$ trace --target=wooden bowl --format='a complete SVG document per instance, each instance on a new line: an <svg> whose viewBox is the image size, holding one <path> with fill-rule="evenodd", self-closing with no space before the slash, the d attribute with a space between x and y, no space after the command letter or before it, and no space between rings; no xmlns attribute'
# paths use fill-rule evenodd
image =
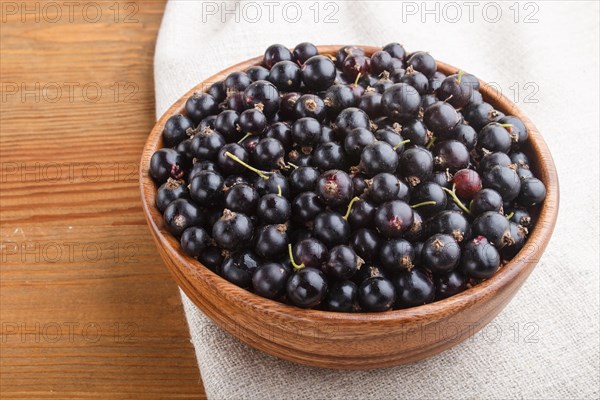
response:
<svg viewBox="0 0 600 400"><path fill-rule="evenodd" d="M174 103L155 125L144 148L140 168L140 186L143 207L146 219L161 256L178 284L192 301L221 328L248 345L279 358L306 365L337 369L371 369L410 363L441 352L465 340L484 327L505 307L534 268L549 241L556 221L559 201L559 188L554 162L541 135L529 119L510 101L482 82L481 91L485 100L504 113L517 116L524 121L529 130L528 151L534 165L534 173L546 184L547 196L541 208L534 228L521 252L494 276L482 283L450 298L414 308L380 313L339 313L301 309L264 298L233 285L181 251L179 241L165 230L161 213L155 206L156 186L148 173L151 155L162 146L162 133L165 122L172 115L185 112L184 105L186 100L194 91L204 89L211 83L221 80L229 74L261 63L263 57L257 57L228 68L202 82ZM458 69L438 61L438 70L446 74L455 73ZM333 54L341 46L320 46L320 54ZM375 47L361 46L369 55L380 49Z"/></svg>

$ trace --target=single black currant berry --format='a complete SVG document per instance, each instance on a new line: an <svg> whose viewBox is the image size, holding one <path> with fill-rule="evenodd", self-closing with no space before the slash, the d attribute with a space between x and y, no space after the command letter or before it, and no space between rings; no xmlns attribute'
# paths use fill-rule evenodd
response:
<svg viewBox="0 0 600 400"><path fill-rule="evenodd" d="M469 169L461 169L454 174L453 178L453 182L457 196L462 199L471 200L482 188L482 183L481 179L479 175L476 171Z"/></svg>
<svg viewBox="0 0 600 400"><path fill-rule="evenodd" d="M458 74L454 74L447 77L441 82L439 87L436 92L437 96L442 100L447 102L454 107L458 109L465 107L469 103L473 90L472 86L470 85L468 81L463 80L464 75L461 70Z"/></svg>
<svg viewBox="0 0 600 400"><path fill-rule="evenodd" d="M216 271L220 270L223 261L223 257L219 248L215 246L209 246L203 251L199 254L198 259L200 263L205 266L212 271L219 273Z"/></svg>
<svg viewBox="0 0 600 400"><path fill-rule="evenodd" d="M279 140L282 145L286 151L290 150L293 143L291 133L291 128L287 123L283 122L278 122L269 126L265 132L264 135L265 138L271 138Z"/></svg>
<svg viewBox="0 0 600 400"><path fill-rule="evenodd" d="M369 176L375 176L376 174L384 172L393 173L398 166L398 155L391 145L386 142L381 141L377 141L373 143L365 146L361 154L361 158L360 165L362 170Z"/></svg>
<svg viewBox="0 0 600 400"><path fill-rule="evenodd" d="M189 191L192 199L198 204L202 206L213 206L218 204L223 198L223 189L224 181L222 176L216 172L210 171L200 171L191 181L189 187Z"/></svg>
<svg viewBox="0 0 600 400"><path fill-rule="evenodd" d="M387 52L388 53L394 58L404 61L404 60L406 56L406 52L404 48L401 44L397 43L389 43L383 47L383 51Z"/></svg>
<svg viewBox="0 0 600 400"><path fill-rule="evenodd" d="M318 120L311 117L306 117L298 119L294 122L291 128L291 132L292 136L294 142L301 146L312 146L318 142L320 138L321 132L321 125Z"/></svg>
<svg viewBox="0 0 600 400"><path fill-rule="evenodd" d="M481 160L479 164L479 169L478 167L480 173L484 173L492 168L496 166L502 166L506 167L511 166L512 162L510 158L507 154L499 152L495 152L490 154L485 155Z"/></svg>
<svg viewBox="0 0 600 400"><path fill-rule="evenodd" d="M397 299L397 308L409 308L414 307L432 302L434 300L435 292L435 287L431 278L424 272L417 268L413 268L413 269L402 271L395 277L393 281L396 289Z"/></svg>
<svg viewBox="0 0 600 400"><path fill-rule="evenodd" d="M152 156L150 162L150 169L149 167L150 174L156 183L161 184L166 182L170 178L178 180L184 177L184 164L183 157L176 151L172 149L164 148L156 151Z"/></svg>
<svg viewBox="0 0 600 400"><path fill-rule="evenodd" d="M483 236L477 236L464 246L460 263L460 269L467 277L478 279L485 279L494 275L500 266L500 255L494 246Z"/></svg>
<svg viewBox="0 0 600 400"><path fill-rule="evenodd" d="M223 84L223 81L219 81L210 85L207 91L207 93L213 97L217 103L221 102L225 99L226 95L226 91Z"/></svg>
<svg viewBox="0 0 600 400"><path fill-rule="evenodd" d="M212 161L216 160L217 155L219 151L226 143L226 141L224 137L216 131L210 129L206 129L194 136L191 142L191 151L194 157L195 157L199 160L208 160Z"/></svg>
<svg viewBox="0 0 600 400"><path fill-rule="evenodd" d="M222 84L226 94L228 95L234 92L242 92L253 82L250 78L246 73L242 72L237 72L237 71L228 75L224 80Z"/></svg>
<svg viewBox="0 0 600 400"><path fill-rule="evenodd" d="M346 169L347 167L346 155L342 147L338 144L334 142L328 142L319 145L313 152L312 157L312 164L320 170L325 171L335 169Z"/></svg>
<svg viewBox="0 0 600 400"><path fill-rule="evenodd" d="M350 245L360 258L368 262L373 262L379 258L379 252L382 241L381 237L374 230L363 228L354 232L350 241Z"/></svg>
<svg viewBox="0 0 600 400"><path fill-rule="evenodd" d="M384 243L381 248L380 260L383 267L390 272L394 273L406 269L412 269L415 256L414 248L409 241L402 239L393 239L395 240L390 240Z"/></svg>
<svg viewBox="0 0 600 400"><path fill-rule="evenodd" d="M458 263L460 259L461 251L459 246L452 236L445 234L435 234L425 241L421 254L423 265L428 269L435 273L441 273L446 272L454 268Z"/></svg>
<svg viewBox="0 0 600 400"><path fill-rule="evenodd" d="M352 56L365 56L365 52L362 48L352 45L348 45L340 48L336 53L335 57L338 68L342 68L344 62L347 57Z"/></svg>
<svg viewBox="0 0 600 400"><path fill-rule="evenodd" d="M258 269L260 262L259 258L253 253L249 251L240 251L242 252L235 253L224 260L220 268L220 275L232 283L245 289L249 289L251 285L254 272Z"/></svg>
<svg viewBox="0 0 600 400"><path fill-rule="evenodd" d="M421 103L421 98L417 90L408 84L402 83L397 83L385 90L382 97L382 106L386 115L391 118L401 120L406 120L416 117L419 111Z"/></svg>
<svg viewBox="0 0 600 400"><path fill-rule="evenodd" d="M262 133L267 126L267 119L263 112L256 108L243 111L240 115L239 120L239 126L242 131L243 132L251 134L258 134Z"/></svg>
<svg viewBox="0 0 600 400"><path fill-rule="evenodd" d="M400 156L405 149L405 145L409 140L405 141L401 135L396 132L392 129L386 128L382 128L384 129L379 129L375 132L375 136L377 140L383 141L389 144L395 151Z"/></svg>
<svg viewBox="0 0 600 400"><path fill-rule="evenodd" d="M323 308L329 311L342 312L350 312L354 310L358 291L356 284L351 281L346 280L344 281L334 281L329 284L327 295L323 303Z"/></svg>
<svg viewBox="0 0 600 400"><path fill-rule="evenodd" d="M338 245L347 243L350 239L351 229L349 223L339 214L333 211L325 211L316 216L313 222L313 233L317 239L324 243L328 247L332 247Z"/></svg>
<svg viewBox="0 0 600 400"><path fill-rule="evenodd" d="M443 211L433 217L429 222L428 227L431 234L446 234L452 236L457 243L461 244L470 238L471 234L471 228L469 222L462 212L456 211L451 211Z"/></svg>
<svg viewBox="0 0 600 400"><path fill-rule="evenodd" d="M412 207L418 209L422 216L428 218L445 209L447 204L447 197L445 192L440 185L430 181L424 182L416 186L411 193L411 199Z"/></svg>
<svg viewBox="0 0 600 400"><path fill-rule="evenodd" d="M350 278L360 269L364 262L355 252L351 247L344 245L339 245L334 247L330 250L326 261L323 265L323 272L328 276L336 280L342 280Z"/></svg>
<svg viewBox="0 0 600 400"><path fill-rule="evenodd" d="M335 118L343 110L349 107L353 107L357 104L358 100L353 91L348 85L336 84L331 86L327 89L323 100L327 113L330 117Z"/></svg>
<svg viewBox="0 0 600 400"><path fill-rule="evenodd" d="M295 47L293 51L293 55L297 63L301 65L305 62L310 58L319 54L318 48L314 44L307 42L302 42Z"/></svg>
<svg viewBox="0 0 600 400"><path fill-rule="evenodd" d="M193 226L186 229L183 233L181 237L181 247L185 253L192 257L199 257L200 255L208 246L210 238L204 229L196 226Z"/></svg>
<svg viewBox="0 0 600 400"><path fill-rule="evenodd" d="M382 94L376 91L372 91L368 90L358 99L357 107L364 111L369 117L373 119L379 117L383 115L383 109L381 105L382 98Z"/></svg>
<svg viewBox="0 0 600 400"><path fill-rule="evenodd" d="M352 205L347 219L353 229L364 228L370 226L373 222L376 208L377 207L370 202L364 199L357 199Z"/></svg>
<svg viewBox="0 0 600 400"><path fill-rule="evenodd" d="M226 141L230 142L237 141L242 137L239 127L239 115L236 111L230 110L225 110L218 114L214 124L215 130L221 134L225 137Z"/></svg>
<svg viewBox="0 0 600 400"><path fill-rule="evenodd" d="M255 107L262 111L267 116L273 116L279 109L280 99L279 92L273 84L267 81L257 81L252 83L245 89L244 93L245 101L249 107Z"/></svg>
<svg viewBox="0 0 600 400"><path fill-rule="evenodd" d="M308 191L314 191L317 185L317 181L320 175L319 171L313 167L304 167L299 167L293 170L290 175L290 180L291 188L294 193L298 193Z"/></svg>
<svg viewBox="0 0 600 400"><path fill-rule="evenodd" d="M439 101L426 109L423 117L423 121L429 130L431 130L435 135L442 136L446 136L462 122L460 116L454 107L447 103Z"/></svg>
<svg viewBox="0 0 600 400"><path fill-rule="evenodd" d="M218 152L216 161L220 171L227 175L242 173L246 171L246 167L238 161L240 160L245 163L249 163L249 155L246 149L237 143L230 143L223 146Z"/></svg>
<svg viewBox="0 0 600 400"><path fill-rule="evenodd" d="M323 243L316 239L312 238L308 238L296 243L293 247L292 253L294 261L299 265L310 268L321 268L321 265L327 260L327 248Z"/></svg>
<svg viewBox="0 0 600 400"><path fill-rule="evenodd" d="M314 268L306 267L297 272L293 273L289 279L286 286L287 298L296 306L304 308L311 308L320 304L324 299L327 293L327 280L324 275L320 270Z"/></svg>
<svg viewBox="0 0 600 400"><path fill-rule="evenodd" d="M315 95L311 94L303 94L296 102L294 108L294 115L296 119L307 117L311 117L321 122L325 119L326 115L326 111L324 102L321 98Z"/></svg>
<svg viewBox="0 0 600 400"><path fill-rule="evenodd" d="M257 175L255 179L254 186L261 196L263 196L268 193L280 194L285 197L290 197L290 187L288 179L279 172L268 173L267 180L262 176Z"/></svg>
<svg viewBox="0 0 600 400"><path fill-rule="evenodd" d="M370 126L370 121L368 116L363 110L353 107L348 108L340 112L335 121L335 130L341 137L345 137L351 131L356 128L363 128L368 129Z"/></svg>
<svg viewBox="0 0 600 400"><path fill-rule="evenodd" d="M263 297L271 299L277 299L281 297L285 294L286 284L292 271L289 267L281 263L275 262L269 262L259 266L255 271L252 277L252 286L255 293Z"/></svg>
<svg viewBox="0 0 600 400"><path fill-rule="evenodd" d="M288 92L299 90L302 82L302 74L299 66L293 62L289 61L280 61L273 65L269 73L267 80L274 84L279 90Z"/></svg>
<svg viewBox="0 0 600 400"><path fill-rule="evenodd" d="M499 193L495 190L486 188L487 189L483 189L475 194L469 206L470 211L472 215L476 216L488 211L502 212L503 204L503 200Z"/></svg>
<svg viewBox="0 0 600 400"><path fill-rule="evenodd" d="M420 146L424 146L431 140L432 134L425 125L420 119L415 118L409 120L405 122L401 125L400 135L406 140L410 140L410 145Z"/></svg>
<svg viewBox="0 0 600 400"><path fill-rule="evenodd" d="M473 127L465 123L460 123L448 135L447 139L453 139L458 141L462 143L466 146L469 151L475 148L477 141L477 132L473 128Z"/></svg>
<svg viewBox="0 0 600 400"><path fill-rule="evenodd" d="M225 209L221 218L213 225L212 236L216 243L223 249L232 250L240 249L249 245L253 235L254 228L250 218L243 214L239 213L235 213L227 209Z"/></svg>
<svg viewBox="0 0 600 400"><path fill-rule="evenodd" d="M346 172L339 170L330 170L322 173L317 182L316 192L319 197L326 205L333 206L338 206L347 204L351 199L354 193L352 180Z"/></svg>
<svg viewBox="0 0 600 400"><path fill-rule="evenodd" d="M501 152L506 153L511 149L512 140L509 132L504 124L502 124L495 122L491 122L483 127L479 132L478 139L478 147L491 152Z"/></svg>
<svg viewBox="0 0 600 400"><path fill-rule="evenodd" d="M505 259L511 259L517 255L517 254L523 247L527 238L528 230L524 227L513 222L510 222L509 229L510 234L510 238L506 246L504 246L501 250L502 257Z"/></svg>
<svg viewBox="0 0 600 400"><path fill-rule="evenodd" d="M165 183L161 185L157 191L156 196L155 202L158 209L163 212L170 203L177 199L189 198L189 194L188 190L183 181L169 178Z"/></svg>
<svg viewBox="0 0 600 400"><path fill-rule="evenodd" d="M382 277L372 277L363 281L358 289L358 298L362 310L369 312L382 312L391 309L396 297L396 292L394 286L390 280Z"/></svg>
<svg viewBox="0 0 600 400"><path fill-rule="evenodd" d="M489 103L484 102L473 107L466 108L464 111L465 118L469 123L476 131L480 131L484 126L491 122L496 122L503 118L504 114L499 111L494 109Z"/></svg>
<svg viewBox="0 0 600 400"><path fill-rule="evenodd" d="M371 72L377 76L385 71L392 72L392 55L384 50L376 52L372 54L371 59Z"/></svg>
<svg viewBox="0 0 600 400"><path fill-rule="evenodd" d="M526 209L520 208L515 208L509 211L509 215L511 215L510 221L522 226L528 228L532 226L532 218L530 214Z"/></svg>
<svg viewBox="0 0 600 400"><path fill-rule="evenodd" d="M167 147L172 147L177 146L181 142L194 134L194 125L192 120L186 116L182 115L174 115L167 120L162 134L164 142Z"/></svg>
<svg viewBox="0 0 600 400"><path fill-rule="evenodd" d="M415 88L420 95L426 95L429 91L429 79L422 73L412 69L408 69L406 73L400 80L399 82L408 84Z"/></svg>
<svg viewBox="0 0 600 400"><path fill-rule="evenodd" d="M336 76L336 69L334 64L328 57L318 55L312 57L305 61L302 67L302 78L305 84L309 89L317 91L325 90L334 83Z"/></svg>
<svg viewBox="0 0 600 400"><path fill-rule="evenodd" d="M421 72L429 78L433 76L437 69L437 65L435 59L428 53L421 51L416 52L412 53L406 62L407 66L411 67L415 70Z"/></svg>
<svg viewBox="0 0 600 400"><path fill-rule="evenodd" d="M436 295L436 299L439 300L444 299L457 294L467 289L467 284L468 282L466 276L462 272L457 269L451 271L444 274L440 275L435 278Z"/></svg>
<svg viewBox="0 0 600 400"><path fill-rule="evenodd" d="M286 253L287 247L289 240L286 232L287 230L287 226L282 224L278 225L265 225L259 229L256 237L255 252L261 257L268 260L275 260Z"/></svg>
<svg viewBox="0 0 600 400"><path fill-rule="evenodd" d="M252 158L253 163L260 167L268 170L285 167L285 163L284 159L285 151L282 144L276 139L270 138L266 138L259 141L256 145Z"/></svg>
<svg viewBox="0 0 600 400"><path fill-rule="evenodd" d="M509 222L504 215L497 212L489 211L481 214L475 219L472 225L473 234L477 236L483 236L497 248L501 248L510 242Z"/></svg>
<svg viewBox="0 0 600 400"><path fill-rule="evenodd" d="M303 192L296 196L292 202L292 214L291 218L296 222L305 224L311 221L320 213L324 211L325 207L317 194L313 192L309 191L307 192Z"/></svg>
<svg viewBox="0 0 600 400"><path fill-rule="evenodd" d="M283 45L279 44L273 44L267 48L264 54L263 59L263 63L265 67L269 69L273 67L277 63L281 61L293 61L293 56L289 49Z"/></svg>
<svg viewBox="0 0 600 400"><path fill-rule="evenodd" d="M396 200L384 203L377 209L375 216L375 226L382 235L388 238L399 238L411 225L413 221L413 212L410 206L404 202L399 200Z"/></svg>
<svg viewBox="0 0 600 400"><path fill-rule="evenodd" d="M404 151L400 157L399 162L399 167L398 172L404 177L405 177L410 186L414 187L420 183L428 180L432 175L434 163L433 161L433 157L430 151L420 146L415 146Z"/></svg>
<svg viewBox="0 0 600 400"><path fill-rule="evenodd" d="M510 167L506 167L498 165L483 173L482 177L483 187L490 188L496 190L502 197L504 201L511 201L517 197L521 189L521 181L515 170Z"/></svg>
<svg viewBox="0 0 600 400"><path fill-rule="evenodd" d="M166 208L163 215L165 225L168 231L175 236L178 237L188 228L192 226L202 226L204 223L204 213L193 203L187 199L178 199L171 202Z"/></svg>
<svg viewBox="0 0 600 400"><path fill-rule="evenodd" d="M435 169L445 171L447 170L452 173L465 168L469 165L470 157L467 147L462 143L456 140L445 140L435 145L433 151Z"/></svg>
<svg viewBox="0 0 600 400"><path fill-rule="evenodd" d="M512 146L514 149L518 149L520 145L527 141L528 137L528 129L524 123L518 118L514 116L510 116L501 117L498 121L499 123L504 125L510 134L512 142Z"/></svg>
<svg viewBox="0 0 600 400"><path fill-rule="evenodd" d="M186 113L194 122L198 123L202 120L208 116L212 115L217 114L218 110L218 104L216 100L209 94L199 92L195 92L185 103Z"/></svg>
<svg viewBox="0 0 600 400"><path fill-rule="evenodd" d="M531 207L541 203L544 199L546 195L546 190L545 186L542 181L536 178L529 178L522 181L520 191L518 196L516 200L519 204L525 207Z"/></svg>
<svg viewBox="0 0 600 400"><path fill-rule="evenodd" d="M266 224L284 224L289 220L291 213L291 206L288 200L284 197L277 194L270 193L262 196L258 202L258 205L256 209L256 214L261 221Z"/></svg>
<svg viewBox="0 0 600 400"><path fill-rule="evenodd" d="M262 66L254 66L249 68L245 71L249 78L253 81L263 80L267 80L267 79L269 75L269 70L266 68Z"/></svg>
<svg viewBox="0 0 600 400"><path fill-rule="evenodd" d="M248 215L252 215L255 213L259 200L258 192L250 185L244 183L240 183L234 185L228 189L225 195L225 207L234 212L242 213Z"/></svg>

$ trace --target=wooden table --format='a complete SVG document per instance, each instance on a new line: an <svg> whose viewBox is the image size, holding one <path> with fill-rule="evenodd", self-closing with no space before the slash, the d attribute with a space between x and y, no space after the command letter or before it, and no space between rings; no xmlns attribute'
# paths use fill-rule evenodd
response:
<svg viewBox="0 0 600 400"><path fill-rule="evenodd" d="M177 287L160 260L145 223L140 205L137 170L142 147L154 121L153 52L165 2L108 1L88 2L1 2L0 197L1 218L0 237L1 274L0 293L0 398L203 398L204 394Z"/></svg>

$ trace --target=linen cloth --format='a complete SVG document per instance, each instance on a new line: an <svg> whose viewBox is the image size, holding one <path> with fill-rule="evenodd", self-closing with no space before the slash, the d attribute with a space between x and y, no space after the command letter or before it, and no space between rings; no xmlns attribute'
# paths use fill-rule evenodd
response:
<svg viewBox="0 0 600 400"><path fill-rule="evenodd" d="M319 44L369 44L381 46L393 41L402 42L408 51L426 50L438 59L460 67L497 86L520 106L542 132L556 161L561 187L561 206L555 233L536 269L512 301L489 326L469 340L441 354L410 365L372 371L344 372L305 367L282 361L249 348L215 326L181 293L207 396L216 399L374 398L456 399L469 398L599 398L599 267L598 248L599 228L598 187L599 85L598 81L599 3L554 2L500 3L475 2L471 7L463 3L362 1L317 3L297 2L293 6L278 2L262 3L173 1L167 4L156 47L155 66L156 113L158 117L187 90L223 68L263 53L268 44L281 43L291 47L304 40ZM257 6L263 14L257 22Z"/></svg>

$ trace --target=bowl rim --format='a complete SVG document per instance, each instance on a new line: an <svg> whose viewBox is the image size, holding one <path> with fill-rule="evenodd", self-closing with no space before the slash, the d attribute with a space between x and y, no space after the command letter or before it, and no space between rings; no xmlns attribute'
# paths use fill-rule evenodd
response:
<svg viewBox="0 0 600 400"><path fill-rule="evenodd" d="M149 175L149 164L151 156L162 144L162 131L169 116L185 112L185 100L197 91L205 92L210 84L221 80L231 72L244 70L250 66L261 65L262 56L257 56L229 67L205 79L188 91L170 106L158 120L152 129L144 146L139 170L140 176L139 181L142 206L146 220L153 236L176 261L179 271L170 270L177 283L197 306L201 307L194 299L196 293L189 293L194 286L185 273L190 273L222 291L228 301L240 301L258 310L290 320L307 320L325 323L362 323L366 321L397 324L419 320L431 321L447 318L449 310L454 314L494 294L524 274L529 275L539 260L548 243L557 220L559 201L559 189L558 178L554 162L547 145L542 136L530 119L510 100L480 79L480 90L484 99L501 112L519 117L529 129L529 145L537 160L537 178L544 182L547 192L534 227L523 248L512 260L507 263L492 277L454 296L412 308L373 313L345 313L311 309L304 309L265 298L233 284L218 275L193 258L184 254L180 249L179 241L162 227L162 215L155 205L155 197L157 186ZM333 55L343 45L323 45L318 47L320 55ZM448 74L458 72L458 68L437 60L438 71ZM369 55L382 49L374 46L357 45Z"/></svg>

